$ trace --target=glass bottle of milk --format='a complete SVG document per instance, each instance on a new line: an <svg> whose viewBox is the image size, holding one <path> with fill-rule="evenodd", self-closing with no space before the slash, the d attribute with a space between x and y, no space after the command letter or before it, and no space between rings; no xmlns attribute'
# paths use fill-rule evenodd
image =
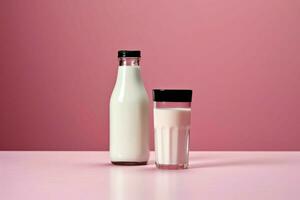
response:
<svg viewBox="0 0 300 200"><path fill-rule="evenodd" d="M141 78L139 62L141 51L131 51L123 50L118 52L119 63L117 79L110 100L110 156L112 164L123 165L146 165L149 158L149 103L148 96Z"/></svg>

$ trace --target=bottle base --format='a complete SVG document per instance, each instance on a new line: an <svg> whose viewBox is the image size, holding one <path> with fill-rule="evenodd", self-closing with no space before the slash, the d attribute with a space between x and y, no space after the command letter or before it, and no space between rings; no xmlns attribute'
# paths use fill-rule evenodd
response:
<svg viewBox="0 0 300 200"><path fill-rule="evenodd" d="M147 161L138 162L124 161L111 161L111 163L115 165L130 166L145 165L147 165Z"/></svg>
<svg viewBox="0 0 300 200"><path fill-rule="evenodd" d="M186 169L188 168L188 164L161 164L155 163L157 168L161 169L170 170Z"/></svg>

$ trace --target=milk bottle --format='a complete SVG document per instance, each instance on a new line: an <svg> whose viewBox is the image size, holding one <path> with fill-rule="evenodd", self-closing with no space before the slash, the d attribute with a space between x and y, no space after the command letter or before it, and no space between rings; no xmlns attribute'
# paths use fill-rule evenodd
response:
<svg viewBox="0 0 300 200"><path fill-rule="evenodd" d="M112 164L123 165L146 165L149 158L149 105L148 97L141 78L139 62L140 60L140 51L131 51L123 50L118 52L119 63L117 79L111 96L110 103L110 156Z"/></svg>

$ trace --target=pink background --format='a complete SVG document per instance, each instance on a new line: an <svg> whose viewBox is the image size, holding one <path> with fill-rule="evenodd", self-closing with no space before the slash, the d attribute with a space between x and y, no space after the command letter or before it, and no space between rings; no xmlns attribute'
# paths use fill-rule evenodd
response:
<svg viewBox="0 0 300 200"><path fill-rule="evenodd" d="M192 88L194 92L192 118L191 148L195 150L300 150L300 2L295 0L214 0L168 1L114 0L91 0L87 1L75 0L1 0L0 5L0 85L1 89L0 108L0 150L108 150L108 106L117 71L117 49L142 49L142 75L150 97L152 88Z"/></svg>

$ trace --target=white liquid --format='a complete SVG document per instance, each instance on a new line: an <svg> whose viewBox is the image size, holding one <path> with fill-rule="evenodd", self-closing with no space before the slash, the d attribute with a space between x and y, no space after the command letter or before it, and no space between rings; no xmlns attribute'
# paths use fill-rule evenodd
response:
<svg viewBox="0 0 300 200"><path fill-rule="evenodd" d="M155 140L156 163L160 164L167 165L172 165L183 164L188 163L188 152L190 124L191 114L191 108L155 108L154 111Z"/></svg>
<svg viewBox="0 0 300 200"><path fill-rule="evenodd" d="M119 66L117 79L110 101L110 153L111 161L120 162L141 162L148 161L149 155L149 117L148 96L144 87L140 74L140 68L137 66Z"/></svg>

